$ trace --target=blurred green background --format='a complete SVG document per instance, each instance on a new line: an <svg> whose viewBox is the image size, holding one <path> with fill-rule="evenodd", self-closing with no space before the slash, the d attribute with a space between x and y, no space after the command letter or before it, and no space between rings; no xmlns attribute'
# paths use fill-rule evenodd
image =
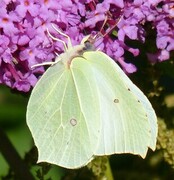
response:
<svg viewBox="0 0 174 180"><path fill-rule="evenodd" d="M33 146L33 141L29 130L26 124L26 110L28 99L25 94L15 92L4 86L0 86L0 126L1 128L6 134L21 157L23 160L25 156L29 151L30 151ZM0 150L0 180L5 176L9 173L9 168L8 164L3 156L2 157L1 148ZM55 166L53 166L49 172L45 177L46 180L49 177L56 180L59 180L63 173L63 170ZM35 179L39 179L36 176L38 170L41 166L35 165L30 170L35 178ZM9 179L9 177L6 178Z"/></svg>

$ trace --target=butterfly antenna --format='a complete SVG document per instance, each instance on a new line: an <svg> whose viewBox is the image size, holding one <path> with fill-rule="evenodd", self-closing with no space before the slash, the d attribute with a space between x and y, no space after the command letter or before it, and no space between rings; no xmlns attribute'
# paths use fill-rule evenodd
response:
<svg viewBox="0 0 174 180"><path fill-rule="evenodd" d="M108 19L108 17L106 17L100 29L99 33L102 34L102 29L104 29L104 27Z"/></svg>
<svg viewBox="0 0 174 180"><path fill-rule="evenodd" d="M112 31L117 25L120 21L122 16L121 14L118 19L115 23L109 30L109 31L104 34L102 34L102 30L107 22L108 18L109 17L106 17L100 29L99 33L98 33L92 38L97 39L98 37L98 41L100 38L103 38L108 34L111 32L112 32ZM99 45L98 43L98 46L102 43L102 41ZM99 50L99 49L100 48L96 49Z"/></svg>
<svg viewBox="0 0 174 180"><path fill-rule="evenodd" d="M66 52L68 48L67 47L66 43L62 40L57 38L50 34L49 30L48 29L47 27L47 32L48 34L53 40L58 41L62 43L64 47L64 49Z"/></svg>
<svg viewBox="0 0 174 180"><path fill-rule="evenodd" d="M107 34L103 35L102 33L102 29L104 29L104 27L108 19L108 17L106 17L101 27L99 32L95 35L93 36L93 40L99 38L99 40L102 36L102 38Z"/></svg>
<svg viewBox="0 0 174 180"><path fill-rule="evenodd" d="M121 14L117 19L117 20L113 26L112 26L110 30L109 28L109 31L104 34L103 37L104 37L111 32L112 32L112 31L117 25L121 20L121 19L123 16L123 9L121 10ZM107 19L108 18L104 19L107 20ZM105 23L106 23L106 22L105 21ZM103 26L102 25L102 27L103 27Z"/></svg>
<svg viewBox="0 0 174 180"><path fill-rule="evenodd" d="M119 22L120 22L121 18L119 18L119 20L113 25L114 26L110 28L112 29L108 29L110 30L104 34L103 37L104 37L111 32L112 32L112 30L116 27Z"/></svg>
<svg viewBox="0 0 174 180"><path fill-rule="evenodd" d="M60 29L56 28L57 27L53 24L51 24L54 29L60 34L68 39L68 48L72 47L72 45L70 37L61 31Z"/></svg>

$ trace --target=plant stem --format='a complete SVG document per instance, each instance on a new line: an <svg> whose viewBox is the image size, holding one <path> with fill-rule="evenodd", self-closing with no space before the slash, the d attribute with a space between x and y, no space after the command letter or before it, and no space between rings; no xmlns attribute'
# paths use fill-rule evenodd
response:
<svg viewBox="0 0 174 180"><path fill-rule="evenodd" d="M107 159L106 167L105 176L107 180L114 180L112 172L110 165L109 159Z"/></svg>

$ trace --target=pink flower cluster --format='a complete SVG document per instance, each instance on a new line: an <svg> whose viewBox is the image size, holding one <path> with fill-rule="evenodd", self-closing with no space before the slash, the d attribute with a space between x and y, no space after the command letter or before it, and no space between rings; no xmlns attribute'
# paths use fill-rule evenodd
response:
<svg viewBox="0 0 174 180"><path fill-rule="evenodd" d="M53 30L51 23L55 25L71 38L74 45L79 44L82 38L88 34L96 34L101 31L106 35L97 42L96 45L101 50L117 61L128 74L136 71L136 67L125 59L124 55L126 51L130 52L133 56L139 55L139 49L126 45L126 40L135 40L144 42L146 38L146 32L144 28L144 23L149 22L152 28L156 30L156 40L157 52L154 54L148 54L149 59L154 63L159 61L163 61L169 59L170 53L174 48L174 2L167 0L102 0L68 0L64 1L60 0L1 0L0 3L0 84L4 84L17 90L27 92L35 85L39 76L44 73L44 68L42 67L31 69L32 65L48 61L53 61L56 57L55 52L59 53L63 52L63 45L59 42L54 41L48 36L47 29L49 29L50 33L63 40L66 40ZM103 29L101 28L105 21L105 25Z"/></svg>

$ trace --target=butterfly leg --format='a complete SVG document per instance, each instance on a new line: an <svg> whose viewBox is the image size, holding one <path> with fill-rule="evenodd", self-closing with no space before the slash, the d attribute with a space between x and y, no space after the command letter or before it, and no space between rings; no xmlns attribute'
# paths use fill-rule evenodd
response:
<svg viewBox="0 0 174 180"><path fill-rule="evenodd" d="M61 60L58 56L54 62L45 62L33 65L32 67L31 65L31 69L41 66L50 65L52 66L57 63Z"/></svg>
<svg viewBox="0 0 174 180"><path fill-rule="evenodd" d="M66 43L62 40L57 38L50 34L49 30L47 28L47 32L50 37L54 40L61 42L63 45L66 52L68 48L67 47Z"/></svg>
<svg viewBox="0 0 174 180"><path fill-rule="evenodd" d="M68 39L68 46L72 47L72 45L70 37L64 33L59 29L56 28L55 25L51 24L54 29L60 34Z"/></svg>
<svg viewBox="0 0 174 180"><path fill-rule="evenodd" d="M54 29L60 34L68 39L68 48L66 47L66 50L69 48L73 46L72 45L70 37L62 32L60 29L56 28L56 26L52 24L51 24L53 28ZM64 44L66 43L61 42Z"/></svg>

